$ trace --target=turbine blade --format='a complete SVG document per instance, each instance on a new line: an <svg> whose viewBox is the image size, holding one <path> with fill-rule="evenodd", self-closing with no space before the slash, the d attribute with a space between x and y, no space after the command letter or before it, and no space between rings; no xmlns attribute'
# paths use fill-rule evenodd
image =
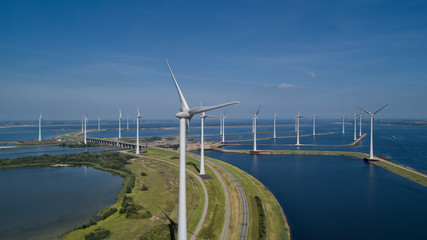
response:
<svg viewBox="0 0 427 240"><path fill-rule="evenodd" d="M166 58L166 62L171 75L173 79L177 89L178 94L180 98L181 106L181 111L184 111L189 110L188 104L187 103L185 99L177 82L171 69L167 60Z"/></svg>
<svg viewBox="0 0 427 240"><path fill-rule="evenodd" d="M137 117L140 117L139 105L138 107L137 105Z"/></svg>
<svg viewBox="0 0 427 240"><path fill-rule="evenodd" d="M259 112L259 111L261 107L261 105L259 105L259 107L256 113L257 117Z"/></svg>
<svg viewBox="0 0 427 240"><path fill-rule="evenodd" d="M390 104L385 104L385 105L373 113L374 115L383 109Z"/></svg>
<svg viewBox="0 0 427 240"><path fill-rule="evenodd" d="M205 115L205 117L214 118L220 118L217 116L209 115Z"/></svg>
<svg viewBox="0 0 427 240"><path fill-rule="evenodd" d="M359 106L357 106L358 108L365 112L369 115L370 115L372 114L368 111L364 109Z"/></svg>
<svg viewBox="0 0 427 240"><path fill-rule="evenodd" d="M235 102L230 102L222 104L212 106L200 107L195 107L189 110L188 113L192 116L199 113L204 112L205 112L216 109L227 106L239 103L238 101L233 101Z"/></svg>

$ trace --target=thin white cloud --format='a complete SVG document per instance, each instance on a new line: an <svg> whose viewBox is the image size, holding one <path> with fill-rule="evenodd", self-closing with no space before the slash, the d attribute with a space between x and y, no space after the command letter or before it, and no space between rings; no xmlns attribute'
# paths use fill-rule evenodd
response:
<svg viewBox="0 0 427 240"><path fill-rule="evenodd" d="M314 72L306 71L305 72L305 73L314 79L315 77L316 79L316 74Z"/></svg>
<svg viewBox="0 0 427 240"><path fill-rule="evenodd" d="M291 84L282 83L277 87L280 89L285 89L294 88L295 86Z"/></svg>

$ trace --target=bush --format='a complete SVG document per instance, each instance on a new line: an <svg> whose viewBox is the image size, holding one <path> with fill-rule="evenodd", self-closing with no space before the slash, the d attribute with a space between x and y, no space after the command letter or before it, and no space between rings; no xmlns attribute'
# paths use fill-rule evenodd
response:
<svg viewBox="0 0 427 240"><path fill-rule="evenodd" d="M141 176L147 176L147 174L145 172L141 172Z"/></svg>
<svg viewBox="0 0 427 240"><path fill-rule="evenodd" d="M106 209L102 209L97 215L97 217L100 219L98 220L103 220L107 218L117 212L117 208L104 208Z"/></svg>
<svg viewBox="0 0 427 240"><path fill-rule="evenodd" d="M79 229L84 229L89 227L93 225L94 225L98 224L94 221L93 221L92 217L91 219L90 217L88 222L77 227Z"/></svg>
<svg viewBox="0 0 427 240"><path fill-rule="evenodd" d="M111 232L108 230L101 228L97 228L94 232L90 232L89 234L85 236L85 240L101 240L106 238L110 236Z"/></svg>
<svg viewBox="0 0 427 240"><path fill-rule="evenodd" d="M179 159L179 156L173 156L171 157L169 158L171 159Z"/></svg>
<svg viewBox="0 0 427 240"><path fill-rule="evenodd" d="M149 189L144 183L141 189L141 191L145 191L149 190Z"/></svg>
<svg viewBox="0 0 427 240"><path fill-rule="evenodd" d="M258 222L258 239L265 239L266 237L266 221L261 199L257 196L255 196L256 204L257 204L258 216L259 221Z"/></svg>
<svg viewBox="0 0 427 240"><path fill-rule="evenodd" d="M131 193L133 188L134 188L135 184L135 177L133 174L130 178L129 182L127 184L126 189L126 193Z"/></svg>

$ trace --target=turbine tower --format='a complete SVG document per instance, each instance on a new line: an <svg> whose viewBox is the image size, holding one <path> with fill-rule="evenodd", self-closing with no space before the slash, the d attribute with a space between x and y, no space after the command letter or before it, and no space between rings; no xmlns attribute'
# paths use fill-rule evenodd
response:
<svg viewBox="0 0 427 240"><path fill-rule="evenodd" d="M276 123L277 115L275 112L274 117L274 122L273 135L273 139L277 139L276 132Z"/></svg>
<svg viewBox="0 0 427 240"><path fill-rule="evenodd" d="M121 109L119 109L119 135L118 137L120 140L121 136L121 120L122 118Z"/></svg>
<svg viewBox="0 0 427 240"><path fill-rule="evenodd" d="M42 140L41 135L41 122L43 118L42 115L41 111L40 113L39 120L39 136L38 141L41 141Z"/></svg>
<svg viewBox="0 0 427 240"><path fill-rule="evenodd" d="M98 117L98 130L100 130L100 117Z"/></svg>
<svg viewBox="0 0 427 240"><path fill-rule="evenodd" d="M356 141L357 139L357 119L358 115L356 113L352 112L351 113L353 114L354 118L354 136L353 141Z"/></svg>
<svg viewBox="0 0 427 240"><path fill-rule="evenodd" d="M221 117L222 119L222 139L221 143L224 143L225 141L225 113L223 113Z"/></svg>
<svg viewBox="0 0 427 240"><path fill-rule="evenodd" d="M342 133L345 134L345 114L343 114L342 121Z"/></svg>
<svg viewBox="0 0 427 240"><path fill-rule="evenodd" d="M370 115L371 128L370 133L370 148L369 159L373 160L374 159L373 152L373 135L374 121L374 117L376 113L377 113L387 106L389 105L387 104L385 105L376 111L372 113L364 109L359 106L357 107L360 109L365 112L369 115Z"/></svg>
<svg viewBox="0 0 427 240"><path fill-rule="evenodd" d="M138 105L137 108L137 117L136 115L137 120L137 124L136 129L137 127L136 138L136 154L140 154L139 136L139 124L141 116L140 113Z"/></svg>
<svg viewBox="0 0 427 240"><path fill-rule="evenodd" d="M186 209L186 189L185 166L186 144L186 138L187 140L189 122L194 115L204 112L219 108L238 103L239 102L231 102L213 106L189 108L185 99L177 82L169 65L167 59L166 61L167 65L172 78L175 84L180 100L181 106L180 110L175 116L180 119L180 140L179 157L180 155L179 164L179 198L178 221L178 240L187 240L187 232Z"/></svg>
<svg viewBox="0 0 427 240"><path fill-rule="evenodd" d="M299 129L300 123L299 125L300 119L301 117L302 119L302 117L299 112L298 112L296 116L297 124L297 141L296 145L299 146L300 144L299 138L300 136L299 130L300 128Z"/></svg>
<svg viewBox="0 0 427 240"><path fill-rule="evenodd" d="M82 127L81 125L82 129L81 131L84 132L84 115L82 115Z"/></svg>
<svg viewBox="0 0 427 240"><path fill-rule="evenodd" d="M363 136L362 135L362 115L360 112L359 117L359 137Z"/></svg>
<svg viewBox="0 0 427 240"><path fill-rule="evenodd" d="M129 115L127 115L127 130L129 130Z"/></svg>
<svg viewBox="0 0 427 240"><path fill-rule="evenodd" d="M88 119L86 114L84 117L84 144L87 145L87 121Z"/></svg>
<svg viewBox="0 0 427 240"><path fill-rule="evenodd" d="M313 136L317 135L316 134L315 126L316 122L316 116L314 112L313 114Z"/></svg>
<svg viewBox="0 0 427 240"><path fill-rule="evenodd" d="M255 152L257 151L256 134L257 130L256 129L256 122L258 115L261 105L260 105L256 113L251 112L253 116L253 139L254 137L253 146L253 151Z"/></svg>
<svg viewBox="0 0 427 240"><path fill-rule="evenodd" d="M219 117L220 121L220 136L221 138L223 133L222 126L222 116Z"/></svg>

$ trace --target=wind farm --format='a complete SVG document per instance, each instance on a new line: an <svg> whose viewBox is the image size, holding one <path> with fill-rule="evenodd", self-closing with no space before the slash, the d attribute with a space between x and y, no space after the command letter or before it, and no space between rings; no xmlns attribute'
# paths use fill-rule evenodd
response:
<svg viewBox="0 0 427 240"><path fill-rule="evenodd" d="M196 240L209 239L309 240L314 239L348 240L405 239L424 240L427 235L427 143L426 50L427 34L425 29L427 1L408 1L322 2L256 1L245 2L103 1L95 4L83 1L45 3L30 1L5 1L1 6L0 77L0 180L2 213L0 217L0 239L68 240L121 239L137 240L160 239Z"/></svg>

